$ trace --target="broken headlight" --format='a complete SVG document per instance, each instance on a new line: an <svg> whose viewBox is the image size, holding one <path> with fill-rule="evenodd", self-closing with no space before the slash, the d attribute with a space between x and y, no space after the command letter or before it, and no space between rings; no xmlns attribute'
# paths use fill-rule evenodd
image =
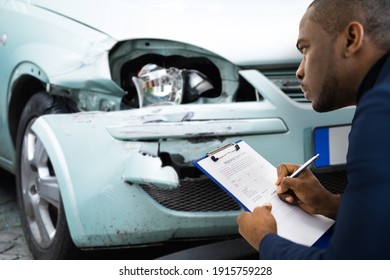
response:
<svg viewBox="0 0 390 280"><path fill-rule="evenodd" d="M137 91L140 108L153 105L162 105L166 104L171 105L193 102L197 100L204 93L214 88L213 85L204 74L196 70L179 69L174 67L168 68L164 68L154 64L148 64L143 66L138 75L138 77L133 77L132 79Z"/></svg>

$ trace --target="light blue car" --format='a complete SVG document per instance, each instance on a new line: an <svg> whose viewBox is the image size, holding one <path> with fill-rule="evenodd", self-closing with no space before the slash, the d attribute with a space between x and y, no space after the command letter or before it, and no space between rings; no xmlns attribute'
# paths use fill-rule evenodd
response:
<svg viewBox="0 0 390 280"><path fill-rule="evenodd" d="M301 58L295 47L299 21L310 1L208 0L189 1L73 0L62 1L44 0L0 0L0 166L16 175L18 201L21 209L21 218L27 242L34 257L38 259L70 258L78 249L148 245L174 240L225 238L237 235L236 217L243 210L236 202L195 168L191 162L220 146L243 139L274 165L284 162L302 163L320 148L323 160L313 169L327 187L341 186L345 179L342 171L345 147L333 148L345 142L346 136L354 111L353 107L324 114L315 113L301 91L295 73Z"/></svg>

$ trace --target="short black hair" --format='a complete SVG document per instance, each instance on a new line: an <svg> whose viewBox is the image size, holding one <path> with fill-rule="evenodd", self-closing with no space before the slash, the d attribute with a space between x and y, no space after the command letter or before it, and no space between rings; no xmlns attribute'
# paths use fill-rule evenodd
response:
<svg viewBox="0 0 390 280"><path fill-rule="evenodd" d="M336 37L338 35L345 29L350 22L355 21L361 23L366 33L379 48L390 51L390 0L315 0L310 4L309 8L312 8L312 12L310 15L310 19L320 24L327 33Z"/></svg>

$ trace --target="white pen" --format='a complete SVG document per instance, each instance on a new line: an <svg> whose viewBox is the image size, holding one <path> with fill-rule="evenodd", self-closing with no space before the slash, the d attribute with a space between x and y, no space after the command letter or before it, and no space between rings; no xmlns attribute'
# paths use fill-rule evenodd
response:
<svg viewBox="0 0 390 280"><path fill-rule="evenodd" d="M294 172L288 177L293 178L297 177L304 169L305 169L313 162L319 157L319 154L317 154L311 158L302 165Z"/></svg>

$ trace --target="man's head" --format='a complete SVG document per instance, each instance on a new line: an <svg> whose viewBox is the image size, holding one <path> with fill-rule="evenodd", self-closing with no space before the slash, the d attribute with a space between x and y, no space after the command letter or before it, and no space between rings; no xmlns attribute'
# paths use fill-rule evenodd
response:
<svg viewBox="0 0 390 280"><path fill-rule="evenodd" d="M302 82L302 88L306 97L312 101L313 108L317 111L324 112L355 104L359 86L369 70L377 60L390 50L390 1L380 0L315 0L308 8L301 21L297 46L303 55L303 59L297 71L297 76Z"/></svg>

